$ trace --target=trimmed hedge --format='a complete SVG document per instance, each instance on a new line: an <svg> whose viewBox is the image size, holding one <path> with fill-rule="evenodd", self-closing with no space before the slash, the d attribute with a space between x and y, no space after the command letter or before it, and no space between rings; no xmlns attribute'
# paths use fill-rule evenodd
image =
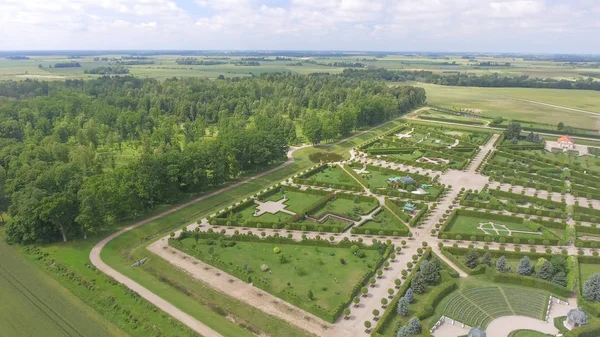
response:
<svg viewBox="0 0 600 337"><path fill-rule="evenodd" d="M500 283L515 284L523 286L546 290L559 296L568 297L574 292L571 290L548 281L533 277L507 273L500 273L495 270L495 268L484 268L486 269L485 273L486 277L489 281Z"/></svg>
<svg viewBox="0 0 600 337"><path fill-rule="evenodd" d="M419 119L437 121L448 122L460 124L471 125L483 125L487 122L479 121L460 120L454 119L448 119L437 117L423 115L419 115L418 117Z"/></svg>
<svg viewBox="0 0 600 337"><path fill-rule="evenodd" d="M435 286L432 290L427 296L426 303L422 309L414 315L421 320L429 317L433 315L435 308L444 298L446 296L452 292L457 289L457 284L456 280L451 280Z"/></svg>

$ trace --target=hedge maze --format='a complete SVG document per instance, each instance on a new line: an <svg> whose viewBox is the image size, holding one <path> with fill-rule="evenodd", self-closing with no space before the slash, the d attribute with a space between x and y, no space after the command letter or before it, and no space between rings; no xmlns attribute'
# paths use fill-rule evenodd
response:
<svg viewBox="0 0 600 337"><path fill-rule="evenodd" d="M412 124L407 124L389 132L383 137L375 139L360 147L361 151L365 152L371 157L383 158L387 161L435 170L442 171L449 169L464 169L478 152L478 146L485 143L491 135L485 132L457 131L447 127L435 127Z"/></svg>
<svg viewBox="0 0 600 337"><path fill-rule="evenodd" d="M494 319L502 316L515 315L526 316L542 320L545 318L545 314L549 298L549 294L545 292L519 288L494 286L492 287L482 287L464 290L452 297L444 309L444 315L448 317L472 327L480 326L484 328Z"/></svg>

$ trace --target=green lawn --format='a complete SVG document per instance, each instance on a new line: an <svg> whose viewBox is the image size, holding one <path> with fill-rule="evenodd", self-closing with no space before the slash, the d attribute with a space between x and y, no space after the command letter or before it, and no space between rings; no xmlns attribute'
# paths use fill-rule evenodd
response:
<svg viewBox="0 0 600 337"><path fill-rule="evenodd" d="M286 209L293 212L298 213L303 211L306 207L323 198L324 196L318 194L314 194L307 192L292 191L286 190L284 195L287 197L287 201L284 203L287 205ZM269 197L268 200L273 201L280 201L283 197L283 193L280 192Z"/></svg>
<svg viewBox="0 0 600 337"><path fill-rule="evenodd" d="M327 213L334 213L353 219L358 219L361 215L366 215L373 210L378 205L378 201L374 199L368 202L364 201L356 201L349 199L338 197L334 200L329 202L322 208L313 215L319 218L323 215Z"/></svg>
<svg viewBox="0 0 600 337"><path fill-rule="evenodd" d="M372 230L373 233L377 233L378 230L385 229L397 230L398 229L404 229L408 230L408 226L399 219L384 207L382 210L370 220L361 225L361 228Z"/></svg>
<svg viewBox="0 0 600 337"><path fill-rule="evenodd" d="M365 257L359 258L353 254L349 248L340 248L254 242L238 242L232 247L222 247L211 240L200 240L194 249L195 241L192 237L179 242L183 247L184 251L202 260L209 260L213 257L217 258L234 268L240 268L249 267L251 277L261 277L267 281L276 296L285 290L293 293L306 301L305 306L311 306L317 304L329 310L333 310L341 303L349 299L353 288L369 270L369 266L374 266L381 255L375 250L364 250ZM314 299L310 301L307 295L310 289L314 295ZM262 271L261 266L265 264L269 267L269 271ZM279 261L282 254L287 260L286 264ZM275 246L282 251L278 254L273 253ZM214 249L213 255L208 251Z"/></svg>
<svg viewBox="0 0 600 337"><path fill-rule="evenodd" d="M580 263L579 264L580 271L581 277L581 282L582 284L592 275L596 273L600 273L600 264Z"/></svg>
<svg viewBox="0 0 600 337"><path fill-rule="evenodd" d="M342 184L360 187L360 184L351 176L345 172L342 168L336 166L334 167L327 167L323 170L315 174L311 175L307 177L308 180L318 182L325 183Z"/></svg>
<svg viewBox="0 0 600 337"><path fill-rule="evenodd" d="M513 230L526 231L531 232L534 230L524 224L516 222L492 220L476 217L461 215L457 215L453 221L453 223L446 228L446 232L451 233L464 233L483 234L484 232L478 228L481 223L487 223L492 222L498 225L505 225L508 229ZM542 237L542 235L522 233L513 233L511 236L525 238L537 238ZM499 231L499 234L492 230L488 230L490 236L508 236L508 231ZM548 235L551 235L548 231ZM467 237L462 239L468 239Z"/></svg>
<svg viewBox="0 0 600 337"><path fill-rule="evenodd" d="M11 247L4 242L2 230L0 226L0 255L2 259L0 266L0 292L2 296L0 303L0 334L5 337L34 336L60 337L65 336L128 336L125 332L121 331L83 303L56 281L24 259Z"/></svg>

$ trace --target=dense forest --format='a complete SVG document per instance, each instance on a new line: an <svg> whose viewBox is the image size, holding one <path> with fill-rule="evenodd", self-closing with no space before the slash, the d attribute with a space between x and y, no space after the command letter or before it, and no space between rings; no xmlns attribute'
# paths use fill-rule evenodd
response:
<svg viewBox="0 0 600 337"><path fill-rule="evenodd" d="M595 90L600 90L600 81L595 81L591 78L583 79L574 81L566 80L560 80L549 78L533 78L525 75L512 77L498 74L484 75L477 75L464 73L442 74L444 75L435 74L430 71L394 71L381 68L364 70L348 69L343 70L342 76L353 78L402 82L403 81L417 81L435 84L451 86L497 87L543 88L566 89Z"/></svg>
<svg viewBox="0 0 600 337"><path fill-rule="evenodd" d="M9 214L6 229L7 241L15 243L45 242L85 236L120 220L136 216L160 204L177 201L184 195L202 192L236 178L244 173L263 169L284 160L288 145L296 140L296 122L305 128L305 136L314 143L350 134L354 129L377 124L425 103L425 90L408 86L389 86L384 83L324 74L311 75L269 74L253 77L221 80L172 78L162 81L125 76L105 77L93 80L67 80L63 82L44 82L31 80L0 83L0 210Z"/></svg>

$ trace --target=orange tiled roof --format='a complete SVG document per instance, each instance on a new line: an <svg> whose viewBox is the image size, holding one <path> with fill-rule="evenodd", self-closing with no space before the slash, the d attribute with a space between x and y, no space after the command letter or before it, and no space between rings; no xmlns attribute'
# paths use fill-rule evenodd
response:
<svg viewBox="0 0 600 337"><path fill-rule="evenodd" d="M574 143L571 137L569 136L563 136L559 138L558 139L559 144L561 142L565 142Z"/></svg>

